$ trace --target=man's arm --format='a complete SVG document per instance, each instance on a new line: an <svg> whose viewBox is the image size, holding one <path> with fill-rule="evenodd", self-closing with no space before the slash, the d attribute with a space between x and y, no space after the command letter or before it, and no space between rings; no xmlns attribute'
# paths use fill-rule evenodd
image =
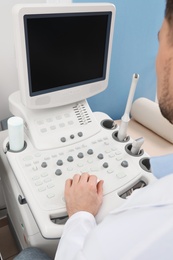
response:
<svg viewBox="0 0 173 260"><path fill-rule="evenodd" d="M97 176L91 175L85 173L81 175L77 174L71 179L67 179L65 187L65 197L67 210L69 217L69 219L66 224L58 248L55 259L60 260L68 260L77 259L76 256L78 253L78 259L82 260L82 254L80 257L80 252L83 246L83 244L87 235L96 225L95 216L98 212L102 203L103 195L103 181L97 182Z"/></svg>

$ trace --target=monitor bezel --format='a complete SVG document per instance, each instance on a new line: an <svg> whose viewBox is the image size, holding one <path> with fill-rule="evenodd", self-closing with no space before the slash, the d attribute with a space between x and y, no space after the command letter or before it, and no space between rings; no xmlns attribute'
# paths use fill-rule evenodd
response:
<svg viewBox="0 0 173 260"><path fill-rule="evenodd" d="M16 5L13 9L13 13L14 35L16 55L17 68L18 72L19 88L21 96L21 101L27 108L32 109L40 109L61 106L79 101L87 98L97 94L105 90L108 85L110 66L111 54L113 37L115 14L115 6L112 4L95 4L91 3L89 4L71 4L67 5L37 4L24 4ZM26 48L25 33L24 20L24 16L34 14L32 15L47 14L51 14L86 13L96 13L98 12L111 12L110 30L108 47L107 58L106 70L105 77L100 80L75 86L76 87L65 88L61 90L44 93L37 95L30 95L30 89L28 73L27 53Z"/></svg>

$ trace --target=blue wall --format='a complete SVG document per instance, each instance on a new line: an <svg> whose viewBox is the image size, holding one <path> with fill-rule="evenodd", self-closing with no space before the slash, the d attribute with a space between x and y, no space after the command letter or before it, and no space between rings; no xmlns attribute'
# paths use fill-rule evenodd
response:
<svg viewBox="0 0 173 260"><path fill-rule="evenodd" d="M93 111L103 111L115 119L121 118L125 108L133 73L137 73L140 74L140 78L137 87L134 99L141 97L146 97L152 100L155 100L156 86L155 61L158 47L157 34L160 28L164 16L165 0L111 0L110 2L116 5L116 13L113 48L109 84L108 88L103 92L95 96L88 99L88 101ZM73 0L74 3L81 2L106 2L99 0L89 0L85 1L81 0Z"/></svg>

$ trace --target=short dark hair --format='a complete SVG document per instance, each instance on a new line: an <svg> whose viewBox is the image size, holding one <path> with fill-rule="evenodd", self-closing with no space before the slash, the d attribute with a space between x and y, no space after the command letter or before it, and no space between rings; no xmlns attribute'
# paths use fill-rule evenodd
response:
<svg viewBox="0 0 173 260"><path fill-rule="evenodd" d="M173 26L173 0L166 0L165 16L165 18L168 22L170 26Z"/></svg>
<svg viewBox="0 0 173 260"><path fill-rule="evenodd" d="M168 41L172 48L173 46L173 0L166 0L165 15L165 19L168 23L169 29L168 37Z"/></svg>

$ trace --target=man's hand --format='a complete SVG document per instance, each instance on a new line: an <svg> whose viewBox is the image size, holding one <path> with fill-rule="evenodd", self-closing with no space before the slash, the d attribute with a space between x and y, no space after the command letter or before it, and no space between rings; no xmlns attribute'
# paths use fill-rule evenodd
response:
<svg viewBox="0 0 173 260"><path fill-rule="evenodd" d="M78 174L74 175L73 179L70 179L66 180L65 189L65 194L66 206L69 217L73 215L75 213L79 211L86 211L94 215L95 216L98 212L102 203L103 197L103 182L102 180L97 183L97 177L94 175L90 175L87 173L83 173L82 175Z"/></svg>

